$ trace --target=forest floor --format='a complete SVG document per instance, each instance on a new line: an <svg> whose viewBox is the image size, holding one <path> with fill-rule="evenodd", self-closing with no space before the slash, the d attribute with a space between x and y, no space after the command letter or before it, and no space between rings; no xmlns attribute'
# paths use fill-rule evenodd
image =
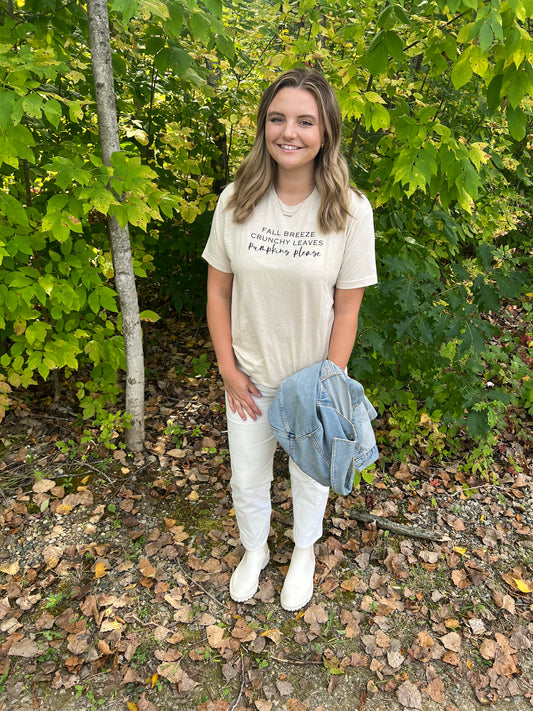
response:
<svg viewBox="0 0 533 711"><path fill-rule="evenodd" d="M81 442L82 432L68 391L56 402L51 391L38 388L9 411L0 434L0 711L118 711L333 711L397 711L401 709L473 711L489 706L496 711L533 709L533 487L531 449L532 418L522 412L501 439L492 471L466 476L462 461L435 462L422 451L399 464L385 457L374 472L374 485L364 484L347 497L330 496L323 537L316 547L315 595L305 610L289 614L280 607L279 595L291 553L291 497L284 454L277 455L269 565L262 576L259 591L247 604L235 604L228 595L229 578L242 553L229 492L229 469L221 384L210 366L213 359L204 325L162 321L152 332L147 349L148 382L146 450L133 456ZM354 511L370 512L408 527L402 534L351 518ZM434 540L415 537L416 529L433 533Z"/></svg>

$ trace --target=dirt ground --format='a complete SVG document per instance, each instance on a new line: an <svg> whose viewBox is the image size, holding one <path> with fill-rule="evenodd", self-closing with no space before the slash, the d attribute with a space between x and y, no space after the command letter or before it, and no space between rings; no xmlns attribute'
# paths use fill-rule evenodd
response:
<svg viewBox="0 0 533 711"><path fill-rule="evenodd" d="M92 443L80 446L80 429L69 403L42 393L10 410L2 426L0 443L0 711L82 711L99 709L129 711L272 711L360 710L476 711L488 706L496 711L533 709L533 535L531 458L527 437L514 430L502 441L495 471L467 477L458 462L436 463L422 453L402 463L381 463L374 472L374 484L361 486L346 498L331 495L322 540L316 545L315 595L306 610L289 614L279 606L279 595L291 553L291 498L285 455L277 455L270 546L272 563L265 569L257 596L245 604L235 604L228 595L229 578L242 553L229 490L230 473L220 384L214 374L194 378L172 369L155 367L147 404L147 450L131 457L118 448L113 454ZM365 511L434 536L424 539L353 520L352 511ZM531 418L524 414L524 432L531 432Z"/></svg>

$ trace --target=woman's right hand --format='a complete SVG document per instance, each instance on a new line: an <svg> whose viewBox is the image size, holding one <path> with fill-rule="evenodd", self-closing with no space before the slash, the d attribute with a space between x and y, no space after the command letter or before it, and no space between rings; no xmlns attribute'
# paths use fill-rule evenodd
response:
<svg viewBox="0 0 533 711"><path fill-rule="evenodd" d="M242 419L246 420L249 415L254 421L262 413L252 396L260 399L261 393L246 374L236 368L227 373L221 374L224 382L228 404L233 413L237 412Z"/></svg>

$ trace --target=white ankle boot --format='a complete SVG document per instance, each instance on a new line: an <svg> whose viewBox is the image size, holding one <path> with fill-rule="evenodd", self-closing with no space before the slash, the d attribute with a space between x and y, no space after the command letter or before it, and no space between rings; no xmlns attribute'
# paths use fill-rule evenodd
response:
<svg viewBox="0 0 533 711"><path fill-rule="evenodd" d="M313 595L313 582L315 567L314 545L304 548L299 548L295 546L286 578L281 593L281 604L284 609L288 611L295 611L305 606L311 599Z"/></svg>
<svg viewBox="0 0 533 711"><path fill-rule="evenodd" d="M230 581L230 595L233 600L237 602L243 602L251 598L257 591L259 584L259 578L261 571L265 568L269 561L270 557L268 545L266 543L264 547L256 551L246 551L241 561L235 570Z"/></svg>

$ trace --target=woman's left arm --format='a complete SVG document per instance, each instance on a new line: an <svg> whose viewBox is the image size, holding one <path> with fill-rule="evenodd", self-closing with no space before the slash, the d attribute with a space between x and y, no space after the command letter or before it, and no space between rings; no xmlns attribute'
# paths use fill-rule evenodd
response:
<svg viewBox="0 0 533 711"><path fill-rule="evenodd" d="M344 289L335 288L334 299L334 319L327 358L332 361L343 370L347 367L354 346L357 330L359 312L365 289L366 288Z"/></svg>

